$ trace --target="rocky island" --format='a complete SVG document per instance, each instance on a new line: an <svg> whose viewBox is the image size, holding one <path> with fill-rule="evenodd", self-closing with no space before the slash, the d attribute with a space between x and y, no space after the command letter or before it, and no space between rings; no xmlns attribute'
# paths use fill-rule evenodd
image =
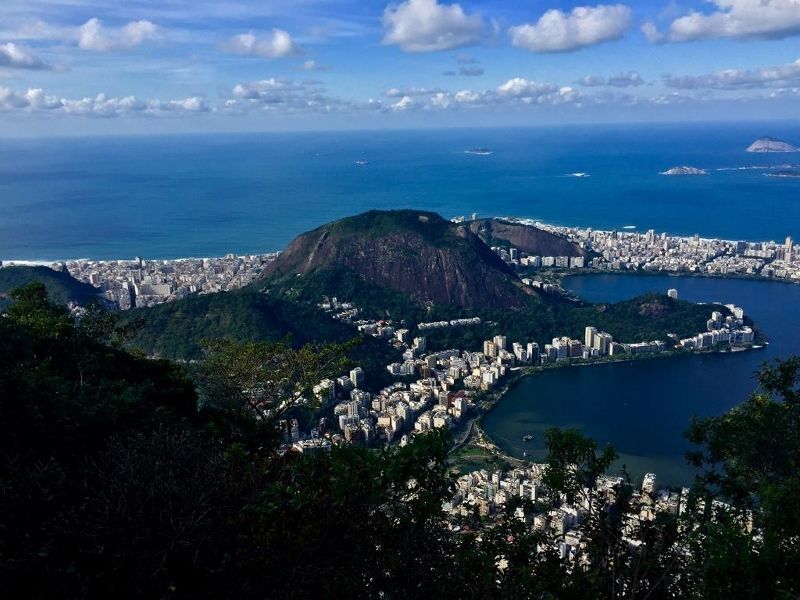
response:
<svg viewBox="0 0 800 600"><path fill-rule="evenodd" d="M706 170L694 167L688 166L678 166L669 169L665 171L661 172L661 175L674 176L686 176L707 175L708 173Z"/></svg>
<svg viewBox="0 0 800 600"><path fill-rule="evenodd" d="M800 151L797 147L787 142L771 137L762 137L751 144L746 150L747 152L756 153L777 153L796 152Z"/></svg>

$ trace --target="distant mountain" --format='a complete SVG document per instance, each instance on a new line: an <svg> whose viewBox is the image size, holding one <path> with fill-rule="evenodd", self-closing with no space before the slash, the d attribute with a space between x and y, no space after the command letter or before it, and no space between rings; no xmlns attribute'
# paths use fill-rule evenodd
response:
<svg viewBox="0 0 800 600"><path fill-rule="evenodd" d="M479 219L469 223L470 230L477 235L489 246L509 244L521 251L533 256L584 256L585 252L581 248L562 237L535 227L518 223L514 223L498 219Z"/></svg>
<svg viewBox="0 0 800 600"><path fill-rule="evenodd" d="M747 152L756 153L777 153L798 152L800 149L789 143L781 140L770 137L762 137L751 144L746 150Z"/></svg>
<svg viewBox="0 0 800 600"><path fill-rule="evenodd" d="M97 289L72 277L68 272L58 271L42 266L10 266L0 268L0 308L8 301L8 293L15 288L34 282L40 282L46 286L50 300L55 303L65 305L71 301L83 305L97 298Z"/></svg>
<svg viewBox="0 0 800 600"><path fill-rule="evenodd" d="M267 266L262 276L265 282L290 281L297 277L313 276L318 278L326 272L349 272L361 278L367 286L379 286L407 296L418 302L467 308L521 308L530 304L535 292L522 284L512 269L501 260L471 228L470 224L453 223L434 213L410 210L372 211L333 222L297 237L280 257ZM338 293L334 286L327 291L333 295Z"/></svg>

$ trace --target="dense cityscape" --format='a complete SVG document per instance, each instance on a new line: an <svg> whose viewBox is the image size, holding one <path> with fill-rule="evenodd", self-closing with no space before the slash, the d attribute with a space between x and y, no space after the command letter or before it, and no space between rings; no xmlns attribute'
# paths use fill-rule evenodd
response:
<svg viewBox="0 0 800 600"><path fill-rule="evenodd" d="M507 263L525 274L533 270L561 270L635 272L657 272L714 276L738 276L800 282L800 247L789 237L782 243L772 241L754 242L675 236L649 230L644 234L631 231L607 231L584 228L555 226L525 219L512 219L507 220L534 226L561 236L577 244L586 252L586 256L545 256L529 255L511 246L496 246L492 249ZM241 256L231 254L216 258L190 258L166 260L153 260L137 257L132 260L76 260L48 263L55 269L68 271L72 276L99 289L103 298L120 310L150 306L183 298L193 294L205 294L242 288L256 280L266 264L275 259L281 252ZM523 276L523 282L548 292L560 292L557 285ZM455 325L450 323L419 324L420 329ZM453 221L462 222L464 217L456 217ZM19 264L15 261L6 261L6 265Z"/></svg>

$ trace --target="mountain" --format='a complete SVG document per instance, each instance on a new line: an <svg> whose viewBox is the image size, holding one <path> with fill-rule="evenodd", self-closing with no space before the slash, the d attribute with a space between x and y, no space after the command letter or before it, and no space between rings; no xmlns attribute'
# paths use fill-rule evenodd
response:
<svg viewBox="0 0 800 600"><path fill-rule="evenodd" d="M747 152L756 153L775 153L796 152L800 151L800 149L789 143L781 140L770 137L762 137L751 144L746 150Z"/></svg>
<svg viewBox="0 0 800 600"><path fill-rule="evenodd" d="M585 252L576 245L557 235L529 225L514 223L498 219L479 219L469 223L470 231L478 236L489 246L509 244L521 251L533 256L584 256Z"/></svg>
<svg viewBox="0 0 800 600"><path fill-rule="evenodd" d="M280 257L267 266L261 278L266 282L293 281L305 277L320 277L329 272L348 272L359 277L369 286L375 285L406 295L417 302L468 308L521 308L528 305L535 292L523 286L516 274L471 229L470 225L453 223L434 213L414 210L373 211L333 222L297 237ZM329 289L327 293L337 295L337 289Z"/></svg>
<svg viewBox="0 0 800 600"><path fill-rule="evenodd" d="M65 305L72 301L78 304L86 304L97 297L97 289L72 277L67 271L56 271L48 267L40 266L11 266L0 268L0 308L8 301L7 294L14 289L36 281L45 285L48 295L52 302Z"/></svg>

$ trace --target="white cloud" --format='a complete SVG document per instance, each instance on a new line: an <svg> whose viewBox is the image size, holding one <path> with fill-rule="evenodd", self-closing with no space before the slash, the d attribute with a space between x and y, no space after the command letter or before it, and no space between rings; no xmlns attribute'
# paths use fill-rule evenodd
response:
<svg viewBox="0 0 800 600"><path fill-rule="evenodd" d="M417 87L405 88L399 88L395 87L387 89L384 93L384 96L392 98L401 98L405 96L409 96L413 97L434 95L444 90Z"/></svg>
<svg viewBox="0 0 800 600"><path fill-rule="evenodd" d="M538 52L566 52L622 38L632 24L631 8L623 4L575 7L569 14L555 8L545 12L535 24L527 24L511 27L509 33L513 45L519 47Z"/></svg>
<svg viewBox="0 0 800 600"><path fill-rule="evenodd" d="M370 100L363 102L349 100L329 95L319 82L311 81L296 81L285 79L270 78L262 80L236 84L232 90L232 97L225 102L225 107L228 112L241 112L254 110L267 111L280 111L292 113L301 112L345 112L357 110L374 110L383 108L383 104L379 101Z"/></svg>
<svg viewBox="0 0 800 600"><path fill-rule="evenodd" d="M484 22L480 15L475 14L467 15L459 4L442 5L435 0L407 0L400 4L387 6L384 11L382 20L386 32L382 42L387 45L397 45L406 52L418 53L445 50L478 43L484 34Z"/></svg>
<svg viewBox="0 0 800 600"><path fill-rule="evenodd" d="M646 22L641 26L641 30L645 36L648 41L655 44L664 42L664 35L658 31L657 27L651 22Z"/></svg>
<svg viewBox="0 0 800 600"><path fill-rule="evenodd" d="M548 83L542 83L528 80L524 78L517 77L511 79L497 87L497 93L501 96L506 96L519 98L532 97L538 97L556 91L556 87Z"/></svg>
<svg viewBox="0 0 800 600"><path fill-rule="evenodd" d="M159 38L159 28L151 22L146 20L131 22L120 28L106 28L98 18L92 18L77 29L77 41L80 49L101 52L133 49L147 41Z"/></svg>
<svg viewBox="0 0 800 600"><path fill-rule="evenodd" d="M303 71L309 71L324 72L330 70L330 66L328 65L318 63L314 60L306 60L300 65L299 69Z"/></svg>
<svg viewBox="0 0 800 600"><path fill-rule="evenodd" d="M130 115L156 116L168 114L182 114L207 112L211 110L203 98L195 97L177 100L139 100L133 96L121 97L110 97L102 93L96 96L76 99L61 98L47 94L40 88L29 88L24 94L0 86L0 111L23 111L33 113L48 112L65 115L109 118Z"/></svg>
<svg viewBox="0 0 800 600"><path fill-rule="evenodd" d="M669 87L677 89L722 89L726 90L763 88L770 87L786 87L800 85L800 58L794 62L785 65L770 67L764 67L752 70L734 69L723 70L708 74L684 76L676 76L668 75L664 77L664 83Z"/></svg>
<svg viewBox="0 0 800 600"><path fill-rule="evenodd" d="M390 109L395 112L402 112L407 110L414 105L414 101L411 97L407 96L403 96L400 100L390 106Z"/></svg>
<svg viewBox="0 0 800 600"><path fill-rule="evenodd" d="M645 83L640 74L636 71L630 71L612 75L607 78L600 76L589 75L584 77L577 82L584 87L596 87L607 86L623 88L626 87L637 87Z"/></svg>
<svg viewBox="0 0 800 600"><path fill-rule="evenodd" d="M606 82L605 78L601 76L587 75L576 82L583 86L588 87L596 87L605 86Z"/></svg>
<svg viewBox="0 0 800 600"><path fill-rule="evenodd" d="M0 68L7 68L37 70L45 70L50 68L41 59L26 48L11 42L4 44L0 44Z"/></svg>
<svg viewBox="0 0 800 600"><path fill-rule="evenodd" d="M265 58L278 58L299 55L301 51L288 32L280 29L273 29L273 31L257 36L252 33L238 34L221 45L221 49L225 52L235 54L255 56Z"/></svg>
<svg viewBox="0 0 800 600"><path fill-rule="evenodd" d="M708 14L694 11L673 20L665 34L660 34L653 23L646 23L642 30L651 42L683 42L711 38L769 38L778 39L800 34L800 0L707 0L716 7Z"/></svg>

